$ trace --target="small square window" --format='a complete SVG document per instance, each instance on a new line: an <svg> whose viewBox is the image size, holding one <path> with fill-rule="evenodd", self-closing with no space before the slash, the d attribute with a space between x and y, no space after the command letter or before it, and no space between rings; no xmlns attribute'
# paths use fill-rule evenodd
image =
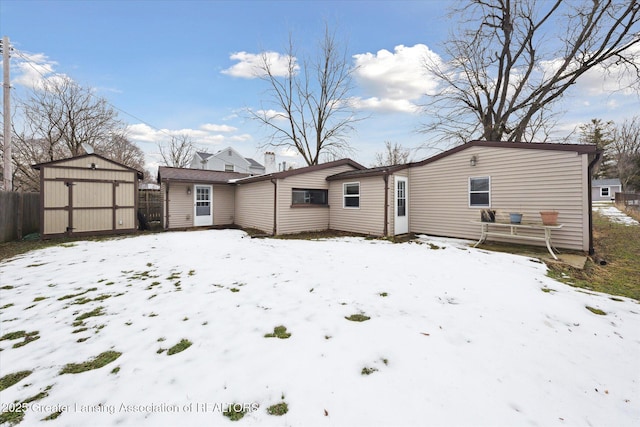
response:
<svg viewBox="0 0 640 427"><path fill-rule="evenodd" d="M360 204L360 182L354 183L347 183L343 184L343 207L348 208L359 208Z"/></svg>
<svg viewBox="0 0 640 427"><path fill-rule="evenodd" d="M490 177L473 177L469 179L469 207L490 207Z"/></svg>
<svg viewBox="0 0 640 427"><path fill-rule="evenodd" d="M234 172L234 165L232 164L225 164L225 171L228 172Z"/></svg>

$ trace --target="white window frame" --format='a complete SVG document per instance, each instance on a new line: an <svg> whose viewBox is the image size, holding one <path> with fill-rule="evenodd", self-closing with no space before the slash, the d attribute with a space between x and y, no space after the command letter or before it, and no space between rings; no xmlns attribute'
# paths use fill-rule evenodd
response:
<svg viewBox="0 0 640 427"><path fill-rule="evenodd" d="M607 186L608 187L600 187L600 197L611 197L611 188ZM607 194L604 194L603 190L605 190L606 188Z"/></svg>
<svg viewBox="0 0 640 427"><path fill-rule="evenodd" d="M235 165L227 163L225 165L225 172L235 172Z"/></svg>
<svg viewBox="0 0 640 427"><path fill-rule="evenodd" d="M477 177L469 177L468 182L468 204L469 208L486 208L491 207L491 176L479 176ZM488 191L474 191L472 192L471 188L471 184L472 180L478 180L483 179L488 180ZM488 204L471 204L471 194L479 194L482 193L488 193Z"/></svg>
<svg viewBox="0 0 640 427"><path fill-rule="evenodd" d="M361 191L360 182L346 182L348 183L343 183L343 208L346 209L360 209L360 203ZM346 191L348 185L357 185L358 187L358 193L356 194L347 194ZM346 203L347 198L357 198L358 200L358 206L347 206Z"/></svg>

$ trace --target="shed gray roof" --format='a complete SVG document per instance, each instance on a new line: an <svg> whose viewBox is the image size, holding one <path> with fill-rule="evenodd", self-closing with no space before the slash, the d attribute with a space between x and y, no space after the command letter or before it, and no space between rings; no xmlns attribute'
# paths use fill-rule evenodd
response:
<svg viewBox="0 0 640 427"><path fill-rule="evenodd" d="M621 184L620 180L617 178L614 178L610 179L600 179L592 180L592 186L620 186Z"/></svg>
<svg viewBox="0 0 640 427"><path fill-rule="evenodd" d="M249 174L199 169L179 168L160 166L158 170L158 182L167 181L193 182L210 183L228 183L229 181L250 176Z"/></svg>

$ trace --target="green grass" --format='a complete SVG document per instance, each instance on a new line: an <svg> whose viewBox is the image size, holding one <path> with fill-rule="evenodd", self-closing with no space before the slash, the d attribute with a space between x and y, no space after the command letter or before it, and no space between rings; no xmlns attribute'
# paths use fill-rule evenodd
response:
<svg viewBox="0 0 640 427"><path fill-rule="evenodd" d="M264 337L267 338L276 337L280 339L288 339L291 335L292 334L287 332L287 327L281 325L279 326L274 327L274 332L272 333L265 334Z"/></svg>
<svg viewBox="0 0 640 427"><path fill-rule="evenodd" d="M91 288L79 293L75 294L69 294L58 298L58 301L62 301L68 299L75 298L83 295L89 292L98 290L96 289L98 288L93 287L95 288Z"/></svg>
<svg viewBox="0 0 640 427"><path fill-rule="evenodd" d="M17 383L28 376L33 372L29 370L24 370L26 371L21 371L9 374L6 375L0 378L0 391L4 390L8 388Z"/></svg>
<svg viewBox="0 0 640 427"><path fill-rule="evenodd" d="M192 342L186 339L181 339L181 341L172 347L167 350L167 355L171 355L179 353L185 350L192 345Z"/></svg>
<svg viewBox="0 0 640 427"><path fill-rule="evenodd" d="M94 358L88 361L77 364L75 363L69 363L60 371L60 375L65 374L75 374L101 368L114 361L121 356L122 352L111 351L107 351L102 353Z"/></svg>
<svg viewBox="0 0 640 427"><path fill-rule="evenodd" d="M627 226L610 222L608 219L594 212L594 249L598 258L606 260L607 264L603 266L588 260L583 271L555 263L549 265L549 276L559 281L577 287L589 290L627 297L640 301L640 239L640 226Z"/></svg>
<svg viewBox="0 0 640 427"><path fill-rule="evenodd" d="M361 314L354 314L347 317L345 317L345 319L356 322L363 322L371 319L369 318L371 317Z"/></svg>
<svg viewBox="0 0 640 427"><path fill-rule="evenodd" d="M38 331L27 332L23 330L14 332L8 333L0 337L0 341L5 340L14 340L23 338L23 341L13 344L13 348L18 348L23 346L40 338Z"/></svg>
<svg viewBox="0 0 640 427"><path fill-rule="evenodd" d="M379 369L375 368L364 367L361 372L361 375L369 375L373 373L374 372L379 371L377 370Z"/></svg>
<svg viewBox="0 0 640 427"><path fill-rule="evenodd" d="M282 402L269 406L267 409L267 413L270 415L281 416L287 413L288 411L288 406L286 402Z"/></svg>
<svg viewBox="0 0 640 427"><path fill-rule="evenodd" d="M607 313L599 309L593 307L587 306L586 307L587 309L593 313L597 315L606 315Z"/></svg>
<svg viewBox="0 0 640 427"><path fill-rule="evenodd" d="M105 312L102 311L104 307L100 306L91 311L87 312L84 313L76 317L75 321L72 325L75 327L82 326L84 325L84 320L91 317L95 317L105 315Z"/></svg>
<svg viewBox="0 0 640 427"><path fill-rule="evenodd" d="M233 403L226 408L223 412L223 415L227 417L232 421L237 421L244 417L247 410L244 405L235 403Z"/></svg>

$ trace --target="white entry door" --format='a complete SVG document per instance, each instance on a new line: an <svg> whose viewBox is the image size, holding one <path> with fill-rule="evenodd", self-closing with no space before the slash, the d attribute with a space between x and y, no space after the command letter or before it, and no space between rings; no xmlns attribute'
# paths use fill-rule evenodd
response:
<svg viewBox="0 0 640 427"><path fill-rule="evenodd" d="M409 229L408 222L408 178L404 177L395 177L395 205L394 234L396 235L408 233Z"/></svg>
<svg viewBox="0 0 640 427"><path fill-rule="evenodd" d="M213 225L212 195L212 186L202 185L194 185L194 226L209 226Z"/></svg>

